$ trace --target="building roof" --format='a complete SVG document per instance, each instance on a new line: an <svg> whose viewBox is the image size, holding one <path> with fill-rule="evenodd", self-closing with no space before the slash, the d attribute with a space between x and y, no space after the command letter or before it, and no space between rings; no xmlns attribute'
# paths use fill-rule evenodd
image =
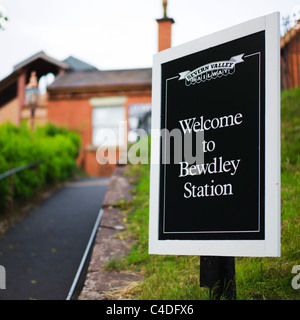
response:
<svg viewBox="0 0 300 320"><path fill-rule="evenodd" d="M76 71L86 71L97 70L97 68L87 63L72 56L71 56L66 59L62 61L67 64L71 70Z"/></svg>
<svg viewBox="0 0 300 320"><path fill-rule="evenodd" d="M49 73L58 74L60 70L66 70L70 69L70 66L64 62L59 61L47 55L42 51L41 51L14 66L12 73L5 78L0 81L0 107L2 106L17 96L17 83L20 73L25 72L26 82L27 83L30 77L31 71L36 71L37 78L38 78Z"/></svg>
<svg viewBox="0 0 300 320"><path fill-rule="evenodd" d="M38 73L42 73L45 69L50 70L47 72L52 72L56 74L59 69L67 70L70 68L68 64L64 62L55 59L47 55L42 51L41 51L14 66L14 72L15 72L25 67L31 66L29 67L32 69L36 69L35 71Z"/></svg>
<svg viewBox="0 0 300 320"><path fill-rule="evenodd" d="M0 107L17 95L17 82L20 72L26 72L26 83L28 82L31 72L35 71L38 79L43 75L50 73L56 74L55 80L47 89L49 93L62 92L62 93L73 92L93 92L100 90L111 88L114 90L121 88L134 88L138 90L142 88L150 88L152 81L152 68L114 70L99 70L95 67L72 56L69 57L62 62L50 57L41 51L14 66L13 72L7 77L0 81Z"/></svg>
<svg viewBox="0 0 300 320"><path fill-rule="evenodd" d="M73 89L73 90L87 88L95 88L105 86L149 85L151 85L152 79L152 68L145 68L143 69L136 69L114 70L108 70L102 71L98 70L67 72L62 75L57 77L55 81L48 87L48 91L51 92L58 90L59 91Z"/></svg>

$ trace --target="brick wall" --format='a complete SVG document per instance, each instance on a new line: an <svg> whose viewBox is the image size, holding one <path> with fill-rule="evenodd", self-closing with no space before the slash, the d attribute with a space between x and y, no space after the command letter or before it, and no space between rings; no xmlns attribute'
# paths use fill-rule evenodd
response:
<svg viewBox="0 0 300 320"><path fill-rule="evenodd" d="M287 32L284 37L281 38L281 88L285 90L288 89L295 88L300 86L300 33L299 29L300 25L300 21L298 21L296 27L288 31Z"/></svg>
<svg viewBox="0 0 300 320"><path fill-rule="evenodd" d="M109 164L100 165L96 159L96 154L97 148L92 146L92 108L89 99L77 99L51 100L48 101L48 121L60 126L64 126L77 131L81 134L82 140L82 146L77 162L78 166L85 170L89 174L93 176L110 176L115 168L115 164ZM147 103L151 102L151 92L149 91L143 97L140 93L137 95L129 95L125 104L126 117L128 120L128 109L130 104L141 103ZM116 150L116 160L118 161L120 151Z"/></svg>
<svg viewBox="0 0 300 320"><path fill-rule="evenodd" d="M9 122L10 122L13 124L18 125L19 123L19 103L18 98L15 98L0 108L0 123Z"/></svg>
<svg viewBox="0 0 300 320"><path fill-rule="evenodd" d="M90 104L88 100L82 99L77 100L48 100L48 121L59 126L64 126L80 133L81 137L81 150L77 162L78 166L85 170L88 173L92 175L96 175L97 170L94 169L97 164L96 157L93 165L90 158L86 159L85 147L91 144L91 117L92 109Z"/></svg>
<svg viewBox="0 0 300 320"><path fill-rule="evenodd" d="M91 117L92 109L90 104L88 100L79 99L77 100L50 100L48 103L48 121L57 125L61 126L65 126L71 129L76 130L81 134L82 140L82 146L91 145Z"/></svg>
<svg viewBox="0 0 300 320"><path fill-rule="evenodd" d="M295 88L300 86L300 34L298 37L299 39L296 43L294 38L287 46L286 49L281 59L282 71L283 75L285 75L284 84L285 89Z"/></svg>
<svg viewBox="0 0 300 320"><path fill-rule="evenodd" d="M171 47L171 29L172 25L174 22L174 20L169 18L162 18L164 19L159 19L157 20L158 24L158 52L167 49Z"/></svg>

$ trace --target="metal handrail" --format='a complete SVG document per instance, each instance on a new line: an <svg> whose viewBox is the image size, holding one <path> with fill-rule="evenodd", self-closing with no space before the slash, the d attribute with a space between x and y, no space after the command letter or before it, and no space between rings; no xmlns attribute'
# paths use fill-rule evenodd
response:
<svg viewBox="0 0 300 320"><path fill-rule="evenodd" d="M1 174L0 175L0 180L2 180L8 177L10 177L10 179L8 182L8 183L10 190L10 194L12 195L8 200L10 211L13 212L14 208L14 174L15 174L26 169L28 169L34 167L37 169L38 164L39 164L47 160L48 159L44 159L42 160L38 160L28 164L18 167L11 169L8 171Z"/></svg>
<svg viewBox="0 0 300 320"><path fill-rule="evenodd" d="M10 189L10 193L12 196L8 199L10 210L12 213L14 206L14 174L15 174L26 169L33 168L31 167L36 167L36 174L38 171L38 166L39 164L48 160L52 157L50 156L43 159L35 161L31 163L14 168L11 169L1 174L0 175L0 181L8 177L10 177L10 181L8 181L8 184Z"/></svg>
<svg viewBox="0 0 300 320"><path fill-rule="evenodd" d="M8 171L1 174L0 175L0 180L1 180L12 175L16 173L24 170L35 166L40 163L45 161L45 159L43 160L38 160L34 162L28 164L15 168L11 169Z"/></svg>
<svg viewBox="0 0 300 320"><path fill-rule="evenodd" d="M1 174L0 175L0 180L1 180L12 175L16 173L24 170L35 166L41 163L46 161L52 157L50 155L49 157L39 160L33 162L19 167L8 170L8 171ZM80 147L77 151L78 152L80 151Z"/></svg>

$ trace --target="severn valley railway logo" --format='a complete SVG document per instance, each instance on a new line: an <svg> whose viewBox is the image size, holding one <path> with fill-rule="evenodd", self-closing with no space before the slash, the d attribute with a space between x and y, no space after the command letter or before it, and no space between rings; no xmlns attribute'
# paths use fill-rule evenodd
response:
<svg viewBox="0 0 300 320"><path fill-rule="evenodd" d="M245 55L241 54L236 56L231 57L230 60L212 62L202 66L192 71L186 71L179 73L180 77L179 80L185 80L185 86L195 85L195 84L222 77L222 76L226 76L235 72L235 65L245 61L241 58Z"/></svg>

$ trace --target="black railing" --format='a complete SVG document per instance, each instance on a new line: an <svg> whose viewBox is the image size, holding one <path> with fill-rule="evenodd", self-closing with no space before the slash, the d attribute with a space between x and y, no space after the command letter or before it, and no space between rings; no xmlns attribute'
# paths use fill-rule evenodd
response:
<svg viewBox="0 0 300 320"><path fill-rule="evenodd" d="M37 167L38 164L45 161L46 160L39 160L34 162L15 168L11 169L8 171L4 173L0 174L0 180L1 180L5 178L13 175L18 172L22 171L29 168L36 167Z"/></svg>
<svg viewBox="0 0 300 320"><path fill-rule="evenodd" d="M14 168L11 169L4 173L0 174L0 180L11 177L10 178L9 185L10 192L10 196L8 200L8 202L9 210L12 212L14 208L14 175L17 173L30 168L34 168L37 174L39 164L46 161L46 159L42 159L44 160L38 160L28 164Z"/></svg>

